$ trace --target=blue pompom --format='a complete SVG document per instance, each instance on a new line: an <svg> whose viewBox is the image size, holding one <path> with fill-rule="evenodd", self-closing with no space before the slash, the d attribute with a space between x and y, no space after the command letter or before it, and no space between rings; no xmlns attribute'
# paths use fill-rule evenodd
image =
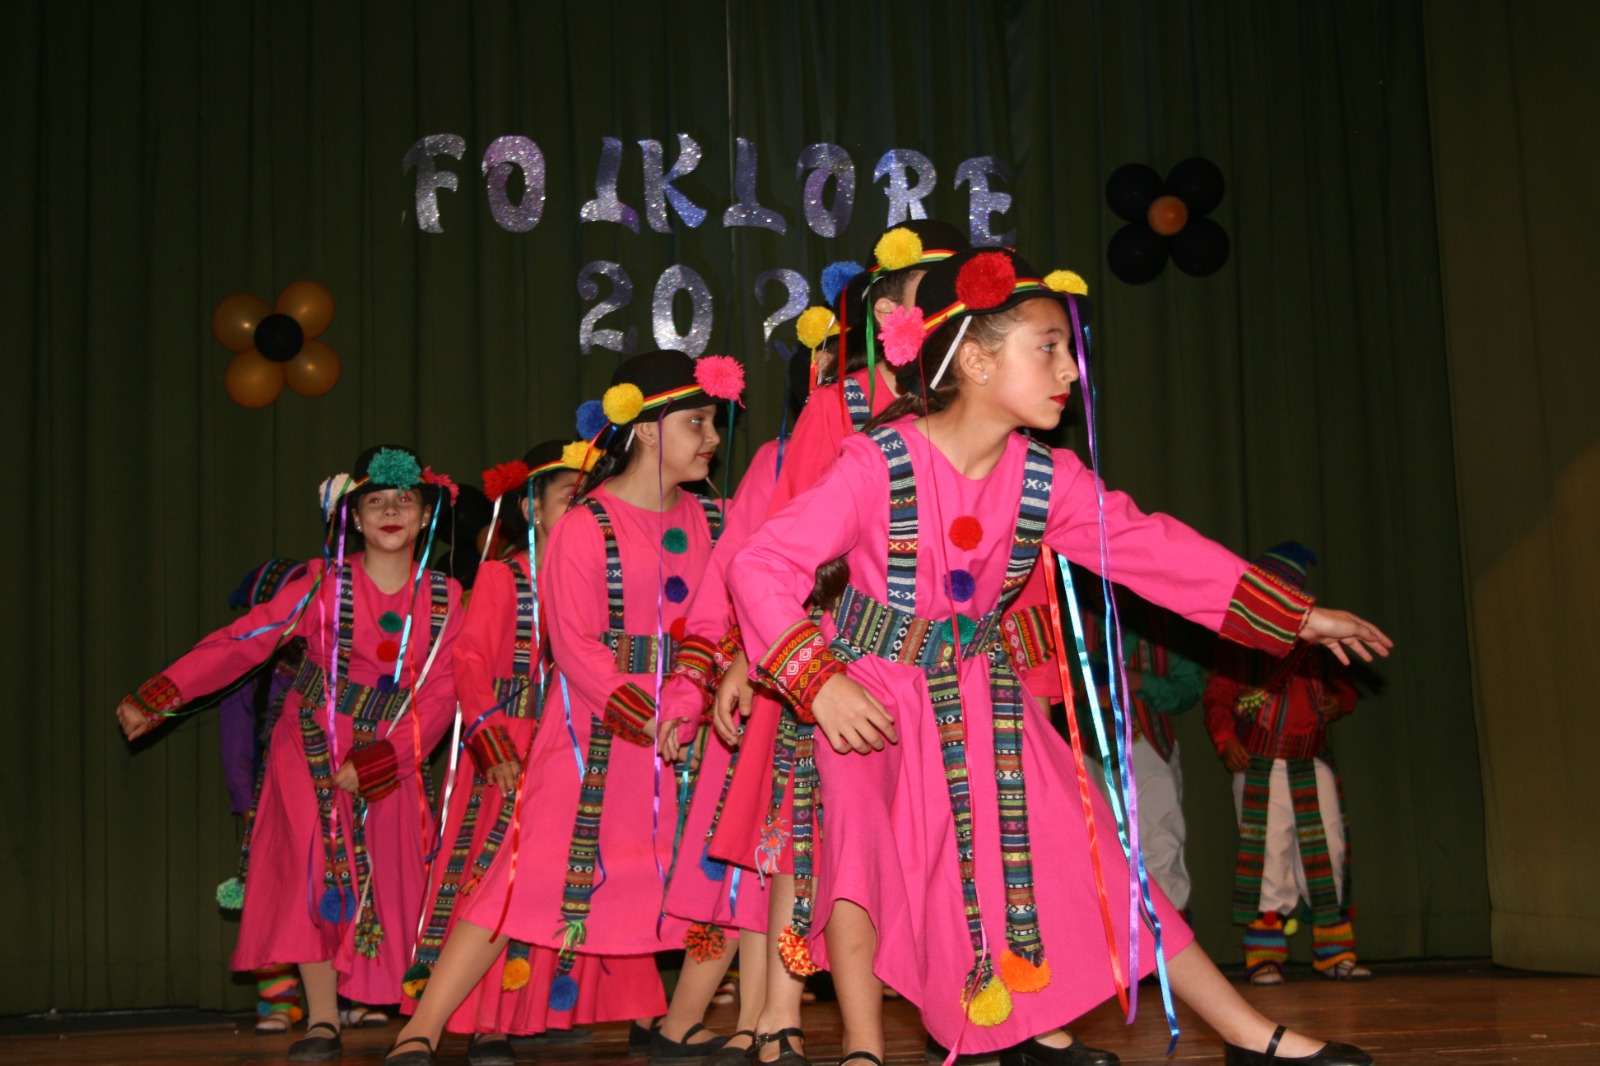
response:
<svg viewBox="0 0 1600 1066"><path fill-rule="evenodd" d="M726 872L726 864L722 862L712 859L709 855L708 845L704 845L702 850L702 854L699 861L700 868L705 876L710 880L716 882L721 882L725 880Z"/></svg>
<svg viewBox="0 0 1600 1066"><path fill-rule="evenodd" d="M971 573L963 569L956 569L949 574L947 584L948 590L952 600L958 603L965 603L971 599L975 591L975 579Z"/></svg>
<svg viewBox="0 0 1600 1066"><path fill-rule="evenodd" d="M839 296L854 277L864 272L864 267L853 261L844 260L833 263L824 268L821 277L821 285L824 298L829 307L836 306Z"/></svg>
<svg viewBox="0 0 1600 1066"><path fill-rule="evenodd" d="M353 891L347 888L342 891L336 886L329 886L324 892L319 903L319 915L325 921L339 923L348 922L356 916L356 900Z"/></svg>
<svg viewBox="0 0 1600 1066"><path fill-rule="evenodd" d="M570 1011L576 1006L578 997L578 987L576 982L571 976L563 974L557 976L550 985L549 1006L551 1010L560 1011Z"/></svg>
<svg viewBox="0 0 1600 1066"><path fill-rule="evenodd" d="M602 402L598 400L589 400L579 406L576 416L576 426L579 437L585 440L593 440L609 423L609 419L605 415Z"/></svg>
<svg viewBox="0 0 1600 1066"><path fill-rule="evenodd" d="M664 586L664 593L667 599L673 603L682 603L688 597L689 591L687 584L680 576L675 575L668 578Z"/></svg>

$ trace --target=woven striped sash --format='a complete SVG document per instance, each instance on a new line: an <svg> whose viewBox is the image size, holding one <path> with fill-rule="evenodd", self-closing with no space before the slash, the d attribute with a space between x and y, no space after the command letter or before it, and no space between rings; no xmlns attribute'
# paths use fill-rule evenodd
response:
<svg viewBox="0 0 1600 1066"><path fill-rule="evenodd" d="M1001 619L1026 582L1038 556L1048 510L1054 468L1048 448L1029 441L1019 512L999 603L979 620L958 616L952 621L935 621L915 616L919 519L915 478L906 442L896 430L885 426L870 434L886 458L890 479L890 513L886 603L848 587L834 613L837 633L829 649L847 662L870 655L921 669L926 675L942 750L945 776L954 820L964 904L975 959L966 981L966 999L988 986L995 973L986 949L974 872L974 829L966 753L966 726L959 683L958 660L980 655L989 658L1000 850L1006 888L1006 936L1009 952L1036 971L1045 962L1034 895L1022 755L1023 703L1015 668L999 635ZM801 770L797 766L794 844L796 880L796 933L809 927L811 869L809 832L799 812ZM1013 981L1018 992L1044 987L1042 974L1037 981ZM805 901L801 900L802 877L806 882Z"/></svg>
<svg viewBox="0 0 1600 1066"><path fill-rule="evenodd" d="M1320 805L1314 758L1285 759L1295 823L1296 839L1308 889L1313 923L1320 925L1340 920L1341 911L1340 894L1336 887ZM1252 754L1246 770L1239 825L1240 840L1236 863L1233 903L1233 921L1247 925L1258 918L1264 865L1271 778L1275 759ZM1340 820L1346 821L1342 783L1329 751L1320 756L1334 769ZM1346 832L1346 850L1342 876L1345 908L1350 904L1349 840Z"/></svg>
<svg viewBox="0 0 1600 1066"><path fill-rule="evenodd" d="M591 712L590 737L584 761L577 812L571 838L561 907L563 939L551 992L552 1007L568 1001L575 993L570 975L584 939L599 866L599 832L613 736L598 714ZM663 633L635 636L626 633L621 558L614 526L600 501L590 495L580 502L593 513L605 541L608 630L603 639L617 654L620 673L652 673L671 659L675 643ZM715 503L703 497L694 497L701 506L713 544L720 535L723 514ZM655 652L640 668L633 668L642 647Z"/></svg>
<svg viewBox="0 0 1600 1066"><path fill-rule="evenodd" d="M316 711L326 703L326 670L307 656L302 662L292 688L301 696L300 717L301 736L318 805L324 856L324 891L317 910L325 921L342 923L358 918L355 884L367 885L354 936L356 950L365 957L376 958L385 934L375 914L376 887L370 884L370 864L364 830L367 801L358 795L352 797L352 816L348 844L335 832L333 771L326 732L316 720ZM393 719L405 704L406 694L385 674L374 687L349 682L349 664L354 635L354 590L348 561L341 576L338 612L337 649L340 677L334 694L335 712L352 718L352 751L364 748L375 742L377 725ZM437 642L449 613L448 580L442 573L428 571L431 597L430 642Z"/></svg>

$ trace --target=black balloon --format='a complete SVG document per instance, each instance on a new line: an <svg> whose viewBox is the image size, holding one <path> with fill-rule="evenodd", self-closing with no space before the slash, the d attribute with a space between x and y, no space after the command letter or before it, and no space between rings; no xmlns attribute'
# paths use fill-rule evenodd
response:
<svg viewBox="0 0 1600 1066"><path fill-rule="evenodd" d="M1111 238L1107 253L1108 266L1119 279L1129 284L1144 284L1154 279L1164 267L1168 258L1168 240L1155 233L1144 221L1138 221L1123 227Z"/></svg>
<svg viewBox="0 0 1600 1066"><path fill-rule="evenodd" d="M1224 178L1219 168L1208 160L1196 157L1185 160L1175 165L1169 174L1164 191L1183 200L1188 208L1190 217L1204 215L1215 209L1223 198L1225 190Z"/></svg>
<svg viewBox="0 0 1600 1066"><path fill-rule="evenodd" d="M299 323L288 314L274 313L265 317L258 323L254 336L255 349L266 358L278 362L286 362L294 358L301 350L304 344L304 332Z"/></svg>
<svg viewBox="0 0 1600 1066"><path fill-rule="evenodd" d="M1222 267L1228 258L1231 246L1227 234L1219 224L1208 218L1192 218L1185 228L1171 238L1171 255L1174 262L1181 270L1193 276L1202 277L1214 273Z"/></svg>
<svg viewBox="0 0 1600 1066"><path fill-rule="evenodd" d="M1106 202L1118 216L1129 222L1144 222L1150 203L1163 192L1163 182L1155 170L1144 164L1130 163L1120 167L1109 176L1106 185Z"/></svg>

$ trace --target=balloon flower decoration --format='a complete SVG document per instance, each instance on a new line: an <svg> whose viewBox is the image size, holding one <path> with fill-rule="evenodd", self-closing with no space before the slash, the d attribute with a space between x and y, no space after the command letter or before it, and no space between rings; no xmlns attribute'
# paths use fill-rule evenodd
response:
<svg viewBox="0 0 1600 1066"><path fill-rule="evenodd" d="M225 372L224 383L229 396L241 406L253 409L269 406L278 398L285 383L298 394L310 397L322 395L337 383L342 368L335 352L317 338L330 326L335 308L328 289L316 281L302 280L290 283L279 293L274 307L252 294L239 293L223 298L212 311L212 330L220 344L236 354Z"/></svg>
<svg viewBox="0 0 1600 1066"><path fill-rule="evenodd" d="M1145 284L1159 275L1169 258L1185 273L1198 277L1212 275L1224 265L1230 253L1230 240L1220 225L1206 216L1221 203L1226 185L1218 167L1206 159L1190 158L1174 166L1164 183L1154 168L1141 164L1126 164L1112 173L1106 183L1106 199L1113 212L1128 223L1112 236L1107 252L1108 265L1119 279L1130 284Z"/></svg>

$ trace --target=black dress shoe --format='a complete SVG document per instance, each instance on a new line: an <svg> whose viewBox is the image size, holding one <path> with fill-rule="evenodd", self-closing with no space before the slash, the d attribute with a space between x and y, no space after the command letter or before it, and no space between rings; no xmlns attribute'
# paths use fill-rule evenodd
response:
<svg viewBox="0 0 1600 1066"><path fill-rule="evenodd" d="M338 1029L328 1023L317 1023L307 1028L307 1036L291 1044L287 1054L290 1062L325 1062L339 1060L342 1056L342 1043ZM326 1031L327 1035L313 1035L319 1031Z"/></svg>
<svg viewBox="0 0 1600 1066"><path fill-rule="evenodd" d="M652 1032L649 1047L649 1059L652 1066L691 1066L702 1063L708 1055L720 1049L728 1040L724 1037L714 1037L703 1042L691 1043L691 1038L706 1028L697 1022L686 1031L681 1041L674 1041L666 1038L657 1026Z"/></svg>
<svg viewBox="0 0 1600 1066"><path fill-rule="evenodd" d="M467 1055L469 1066L516 1066L516 1056L510 1040L504 1037L493 1039L485 1039L485 1034L474 1034L469 1040Z"/></svg>
<svg viewBox="0 0 1600 1066"><path fill-rule="evenodd" d="M1000 1066L1120 1066L1120 1058L1110 1051L1089 1046L1074 1038L1073 1043L1063 1048L1050 1047L1030 1038L1022 1043L1002 1051L999 1057Z"/></svg>
<svg viewBox="0 0 1600 1066"><path fill-rule="evenodd" d="M1280 1025L1275 1031L1265 1051L1261 1052L1252 1051L1229 1044L1225 1045L1225 1066L1270 1066L1277 1063L1286 1066L1373 1066L1373 1059L1366 1052L1352 1045L1329 1041L1314 1055L1291 1058L1276 1056L1276 1050L1288 1027Z"/></svg>
<svg viewBox="0 0 1600 1066"><path fill-rule="evenodd" d="M628 1047L628 1054L636 1056L648 1055L650 1050L651 1038L659 1028L659 1019L647 1027L642 1025L637 1021L632 1022L629 1032Z"/></svg>
<svg viewBox="0 0 1600 1066"><path fill-rule="evenodd" d="M434 1066L433 1045L427 1038L413 1037L398 1042L391 1047L383 1060L383 1066ZM421 1045L422 1050L413 1050L398 1053L398 1049L408 1045Z"/></svg>

